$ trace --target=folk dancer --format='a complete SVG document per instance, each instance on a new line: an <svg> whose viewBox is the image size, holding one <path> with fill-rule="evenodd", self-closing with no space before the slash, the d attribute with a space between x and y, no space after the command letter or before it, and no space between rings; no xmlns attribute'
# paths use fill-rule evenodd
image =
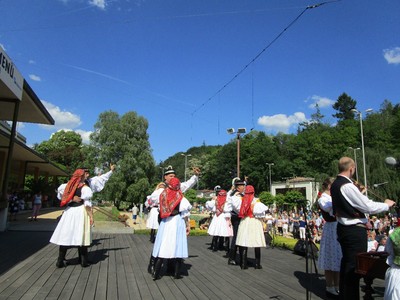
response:
<svg viewBox="0 0 400 300"><path fill-rule="evenodd" d="M318 204L321 210L322 217L325 221L323 228L322 237L320 243L320 249L318 259L318 270L324 270L326 283L326 293L327 297L337 297L339 294L339 285L340 265L342 256L342 252L337 237L337 223L336 218L333 214L332 201L330 190L333 178L327 178L322 184L322 192L318 200Z"/></svg>
<svg viewBox="0 0 400 300"><path fill-rule="evenodd" d="M99 192L104 188L105 184L109 179L115 168L115 165L110 165L110 170L108 173L98 176L89 179L89 170L86 168L76 170L67 184L62 184L58 189L58 197L61 201L60 206L66 206L59 222L49 242L59 245L59 254L56 265L58 268L67 267L66 255L67 249L71 247L78 247L79 260L82 267L87 267L90 265L88 261L88 248L91 244L92 240L91 232L91 228L94 223L93 219L92 204L91 199L94 192Z"/></svg>
<svg viewBox="0 0 400 300"><path fill-rule="evenodd" d="M241 201L245 187L245 182L235 178L233 182L234 190L228 195L227 200L225 204L224 211L226 218L230 218L232 226L233 234L232 238L229 252L228 257L228 265L236 265L236 255L237 251L236 242L237 234L240 221L239 214L240 209Z"/></svg>
<svg viewBox="0 0 400 300"><path fill-rule="evenodd" d="M161 222L156 238L152 254L152 256L157 258L154 266L153 279L156 280L160 278L160 274L161 268L165 259L175 259L174 279L178 279L181 278L180 271L183 259L188 257L187 235L189 234L190 230L189 220L191 205L188 200L184 197L180 187L180 183L179 179L175 177L170 180L167 187L161 194L159 203Z"/></svg>
<svg viewBox="0 0 400 300"><path fill-rule="evenodd" d="M230 222L230 218L228 219L225 217L224 210L227 194L224 189L223 191L219 185L214 188L214 190L216 193L216 199L211 200L206 202L206 209L213 211L214 215L208 229L208 234L213 236L211 247L212 251L216 251L222 247L224 242L225 237L231 237L233 234L232 226Z"/></svg>
<svg viewBox="0 0 400 300"><path fill-rule="evenodd" d="M262 219L265 217L268 207L262 203L261 203L259 199L254 197L254 187L251 185L247 185L244 194L240 208L239 217L241 219L238 230L236 243L239 247L240 259L240 265L241 269L248 269L247 256L248 247L255 249L255 269L263 269L260 262L261 256L261 247L266 247L266 243L265 238Z"/></svg>
<svg viewBox="0 0 400 300"><path fill-rule="evenodd" d="M341 246L342 252L342 256L340 272L339 295L340 299L359 299L359 284L360 276L355 273L357 254L363 252L367 252L367 235L366 224L368 220L365 214L375 214L386 211L396 203L394 201L387 199L382 203L377 203L367 198L353 183L351 179L355 173L356 167L354 160L348 157L342 157L339 161L338 167L340 172L330 188L333 205L333 211L336 216L338 222L337 229L338 240Z"/></svg>
<svg viewBox="0 0 400 300"><path fill-rule="evenodd" d="M171 179L176 177L175 171L172 166L168 166L164 172L164 183L158 185L159 188L154 191L149 197L150 197L148 201L151 201L155 205L159 205L160 196L165 190L169 184ZM200 174L200 168L193 168L194 175L191 176L187 182L180 183L180 189L183 194L185 192L195 185L198 181L198 177ZM152 254L150 260L148 267L148 271L150 274L154 274L154 270L156 259Z"/></svg>
<svg viewBox="0 0 400 300"><path fill-rule="evenodd" d="M146 227L150 229L151 229L150 234L150 242L153 243L155 242L156 233L156 229L157 231L159 227L159 212L158 199L159 198L155 199L150 196L147 196L146 203L145 201L145 206L150 209L149 215L147 220L146 223ZM165 184L166 183L162 182L157 185L155 191L161 188L161 189L165 189Z"/></svg>

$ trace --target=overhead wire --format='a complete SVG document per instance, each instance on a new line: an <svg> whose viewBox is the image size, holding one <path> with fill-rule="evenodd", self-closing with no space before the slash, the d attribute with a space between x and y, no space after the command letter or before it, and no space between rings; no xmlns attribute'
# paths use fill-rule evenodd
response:
<svg viewBox="0 0 400 300"><path fill-rule="evenodd" d="M237 78L251 65L268 49L291 27L300 19L307 10L319 7L325 4L341 1L339 0L333 0L331 1L327 1L312 5L307 6L300 14L296 17L270 42L248 63L238 72L219 89L215 93L199 106L191 113L192 117L202 108L206 106L215 96L219 94L227 87Z"/></svg>

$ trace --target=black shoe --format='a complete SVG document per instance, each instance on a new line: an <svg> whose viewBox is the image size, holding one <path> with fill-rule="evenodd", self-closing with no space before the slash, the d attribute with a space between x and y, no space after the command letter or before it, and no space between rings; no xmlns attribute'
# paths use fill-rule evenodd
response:
<svg viewBox="0 0 400 300"><path fill-rule="evenodd" d="M325 292L327 298L332 299L339 299L339 295L334 294L328 291Z"/></svg>
<svg viewBox="0 0 400 300"><path fill-rule="evenodd" d="M155 265L156 259L155 257L151 256L150 261L148 267L148 272L149 274L153 274L154 272Z"/></svg>
<svg viewBox="0 0 400 300"><path fill-rule="evenodd" d="M62 259L60 260L59 258L56 263L57 268L63 268L67 266L67 261Z"/></svg>
<svg viewBox="0 0 400 300"><path fill-rule="evenodd" d="M237 265L236 261L234 260L229 259L228 261L228 265Z"/></svg>

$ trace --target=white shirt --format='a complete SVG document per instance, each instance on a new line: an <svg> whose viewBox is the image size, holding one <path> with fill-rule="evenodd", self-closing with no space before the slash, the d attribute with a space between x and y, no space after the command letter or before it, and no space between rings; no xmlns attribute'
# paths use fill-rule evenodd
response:
<svg viewBox="0 0 400 300"><path fill-rule="evenodd" d="M353 184L349 182L341 186L340 190L343 196L352 207L358 210L363 213L372 214L383 212L389 210L389 206L385 203L375 202L371 200L360 192L358 188ZM343 225L352 225L360 223L366 224L369 220L366 218L351 218L337 217L337 221ZM342 175L338 175L344 177L351 181L348 177Z"/></svg>

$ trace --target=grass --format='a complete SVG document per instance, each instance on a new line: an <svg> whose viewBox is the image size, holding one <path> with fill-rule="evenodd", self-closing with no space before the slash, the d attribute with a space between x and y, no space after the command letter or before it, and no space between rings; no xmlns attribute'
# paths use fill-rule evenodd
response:
<svg viewBox="0 0 400 300"><path fill-rule="evenodd" d="M103 210L107 212L108 214L112 215L114 219L112 219L108 216L95 209L94 209L93 213L94 211L93 218L94 216L94 221L113 221L118 220L118 215L119 217L120 213L116 207L102 207L101 210Z"/></svg>

